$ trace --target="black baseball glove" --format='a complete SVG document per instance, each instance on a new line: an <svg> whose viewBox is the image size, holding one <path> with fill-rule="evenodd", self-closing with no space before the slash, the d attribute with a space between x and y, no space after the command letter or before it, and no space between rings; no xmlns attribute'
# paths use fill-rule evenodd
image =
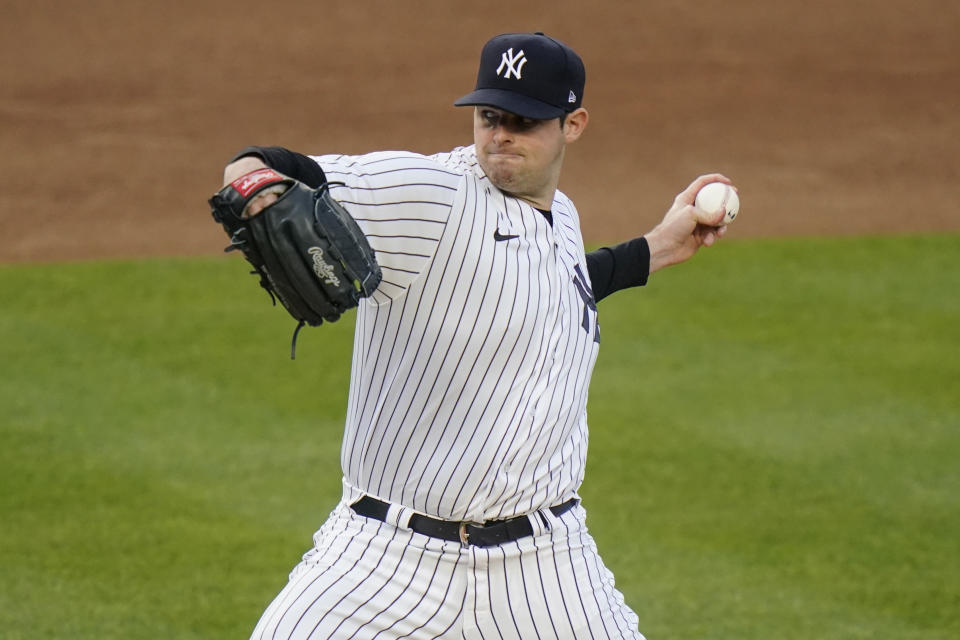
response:
<svg viewBox="0 0 960 640"><path fill-rule="evenodd" d="M293 338L290 357L294 357L297 334L304 324L314 326L338 320L343 312L358 305L360 298L371 295L383 277L368 241L346 209L330 196L327 183L315 190L265 167L247 174L227 185L209 200L213 218L223 226L231 241L225 251L240 249L260 277L260 284L271 296L275 305L277 297L298 323ZM280 193L278 200L253 216L245 216L246 205L265 190Z"/></svg>

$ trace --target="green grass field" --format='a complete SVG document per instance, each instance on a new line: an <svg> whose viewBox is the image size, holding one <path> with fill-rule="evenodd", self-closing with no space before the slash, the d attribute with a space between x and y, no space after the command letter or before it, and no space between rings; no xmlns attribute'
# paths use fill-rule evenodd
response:
<svg viewBox="0 0 960 640"><path fill-rule="evenodd" d="M649 640L850 638L955 639L960 631L960 235L730 241L654 278L646 289L622 292L599 304L603 341L590 399L591 447L584 497L593 533ZM346 399L353 319L301 333L296 362L288 360L293 321L262 294L240 258L0 266L0 520L0 636L7 638L245 638L339 496L339 445Z"/></svg>

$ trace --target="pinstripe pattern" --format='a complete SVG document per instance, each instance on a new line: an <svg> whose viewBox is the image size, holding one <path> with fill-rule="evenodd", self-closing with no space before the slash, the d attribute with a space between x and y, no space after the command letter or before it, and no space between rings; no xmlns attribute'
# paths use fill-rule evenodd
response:
<svg viewBox="0 0 960 640"><path fill-rule="evenodd" d="M430 157L384 152L357 157L317 156L329 179L346 183L332 192L350 210L367 235L384 270L384 284L358 311L351 387L342 457L348 499L367 493L441 518L479 520L504 518L556 504L574 495L583 477L587 436L585 411L589 379L597 353L595 311L587 312L574 276L587 277L577 213L569 199L557 192L553 227L533 208L492 188L477 164L471 147ZM492 238L496 231L520 237L500 243Z"/></svg>
<svg viewBox="0 0 960 640"><path fill-rule="evenodd" d="M358 308L349 399L341 459L344 477L344 500L315 537L315 547L292 573L288 584L266 611L252 637L258 640L338 638L586 638L597 639L640 638L635 615L624 603L587 532L580 506L558 518L547 508L575 496L583 478L587 446L586 402L600 337L575 207L558 191L552 206L553 224L531 206L494 189L478 166L472 146L428 157L402 152L314 157L333 183L332 195L345 204L367 236L385 275L382 285ZM536 535L491 548L464 547L356 515L348 506L365 494L435 517L479 522L529 514ZM497 240L494 232L513 238Z"/></svg>
<svg viewBox="0 0 960 640"><path fill-rule="evenodd" d="M548 510L541 512L542 523L537 535L492 548L463 547L357 516L342 503L315 537L316 546L292 572L289 583L268 608L251 637L256 640L316 640L330 638L360 640L407 638L436 638L517 640L575 638L598 640L640 639L636 616L626 607L609 571L604 566L584 522L585 512L578 507L557 518Z"/></svg>

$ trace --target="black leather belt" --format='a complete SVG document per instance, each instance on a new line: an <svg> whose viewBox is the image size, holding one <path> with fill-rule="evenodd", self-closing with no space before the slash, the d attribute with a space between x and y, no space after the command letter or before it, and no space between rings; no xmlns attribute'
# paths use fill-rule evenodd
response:
<svg viewBox="0 0 960 640"><path fill-rule="evenodd" d="M408 527L417 533L450 541L457 541L464 545L473 545L481 547L494 546L533 535L533 529L527 516L519 516L505 520L489 521L481 523L462 522L438 519L419 514L415 514L410 517ZM350 506L359 515L385 522L390 505L370 496L364 496ZM578 504L578 498L572 498L566 502L549 508L557 518Z"/></svg>

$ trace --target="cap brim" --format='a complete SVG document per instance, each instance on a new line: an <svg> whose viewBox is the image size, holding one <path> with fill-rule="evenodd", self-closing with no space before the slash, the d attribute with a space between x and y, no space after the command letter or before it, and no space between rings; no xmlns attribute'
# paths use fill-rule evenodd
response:
<svg viewBox="0 0 960 640"><path fill-rule="evenodd" d="M492 106L520 116L540 120L546 120L560 117L567 112L563 109L517 93L500 89L478 89L462 97L454 102L454 106Z"/></svg>

